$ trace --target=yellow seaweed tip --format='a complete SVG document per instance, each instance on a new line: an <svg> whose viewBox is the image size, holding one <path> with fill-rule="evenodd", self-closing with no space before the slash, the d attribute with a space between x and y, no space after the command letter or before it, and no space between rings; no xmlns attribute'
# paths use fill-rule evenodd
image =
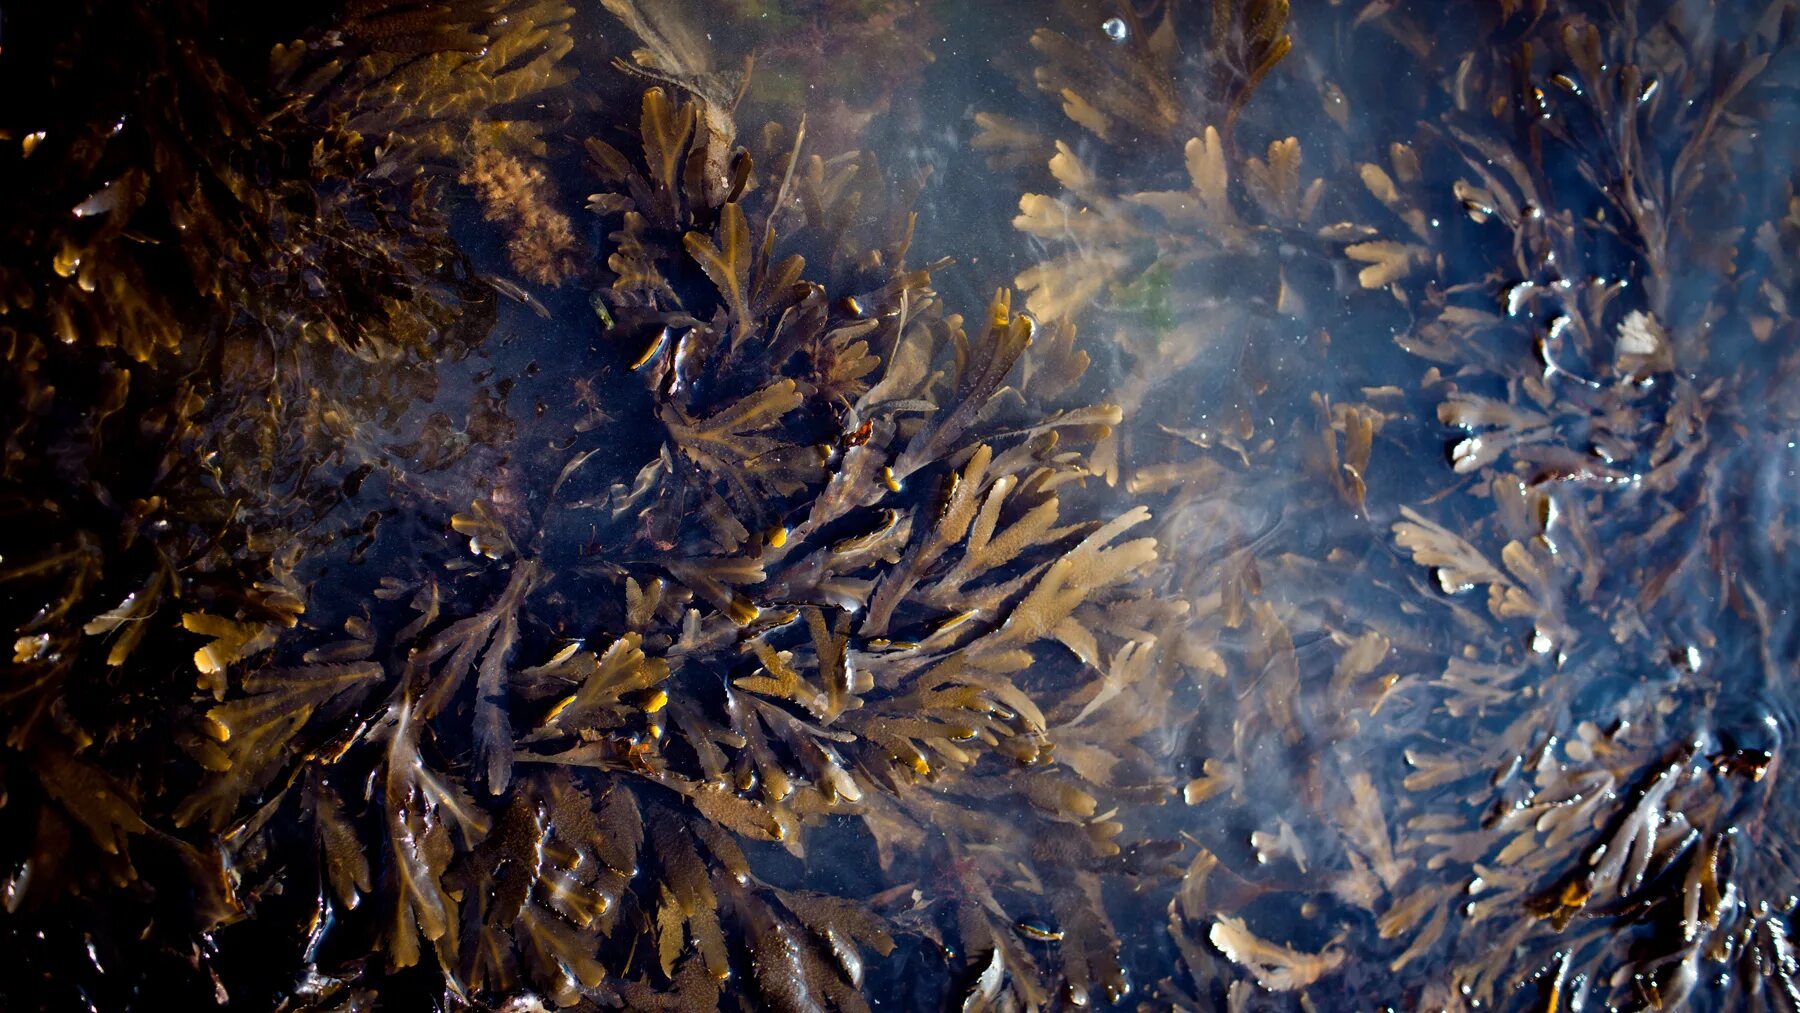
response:
<svg viewBox="0 0 1800 1013"><path fill-rule="evenodd" d="M577 700L577 694L570 694L551 708L544 718L546 723L554 721L558 716Z"/></svg>

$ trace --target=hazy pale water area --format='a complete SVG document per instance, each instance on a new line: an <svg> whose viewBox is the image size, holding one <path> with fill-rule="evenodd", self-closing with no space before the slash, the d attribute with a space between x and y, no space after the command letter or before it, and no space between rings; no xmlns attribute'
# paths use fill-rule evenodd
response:
<svg viewBox="0 0 1800 1013"><path fill-rule="evenodd" d="M968 3L949 0L369 0L287 5L0 2L1 611L14 651L0 693L0 1010L490 1010L1800 1010L1800 685L1800 319L1800 9L1792 3L1363 0Z"/></svg>

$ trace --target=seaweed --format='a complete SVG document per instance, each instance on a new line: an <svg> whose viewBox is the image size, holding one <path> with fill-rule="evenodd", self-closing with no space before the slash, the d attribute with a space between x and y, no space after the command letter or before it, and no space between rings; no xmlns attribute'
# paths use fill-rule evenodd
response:
<svg viewBox="0 0 1800 1013"><path fill-rule="evenodd" d="M487 220L502 222L510 234L506 249L510 266L526 279L537 284L555 286L575 271L577 243L570 219L555 207L556 200L542 170L487 144L478 146L471 164L458 181L475 186Z"/></svg>
<svg viewBox="0 0 1800 1013"><path fill-rule="evenodd" d="M270 63L274 91L284 102L274 115L332 129L365 145L375 156L370 172L378 179L401 180L424 169L464 163L484 146L515 157L544 154L546 121L557 112L537 100L553 95L575 78L565 58L575 46L568 21L575 11L559 0L460 0L448 3L357 2L305 36L274 46Z"/></svg>
<svg viewBox="0 0 1800 1013"><path fill-rule="evenodd" d="M435 242L430 199L457 179L551 260L509 250L526 280L593 283L599 360L560 375L594 409L449 502L431 473L469 474L472 447L513 438L515 425L476 394L464 434L444 415L382 433L371 413L402 409L301 397L299 422L257 404L247 362L238 392L249 430L225 413L205 453L230 462L253 446L267 468L340 436L355 450L329 477L351 491L378 472L395 501L442 518L427 540L391 558L361 605L318 611L305 582L331 554L328 506L296 514L309 482L263 492L270 518L238 506L224 530L268 547L240 584L178 584L197 685L152 719L173 729L165 784L126 788L83 759L41 766L43 790L123 864L126 841L148 836L224 863L220 962L232 988L302 1008L391 992L422 972L460 1002L497 1003L530 991L554 1000L715 1006L728 980L771 1008L864 1008L865 955L890 952L903 931L948 940L990 988L1028 997L1127 990L1099 877L1122 854L1121 825L1052 753L1056 724L1067 728L1090 772L1106 768L1100 717L1128 701L1155 643L1128 615L1148 605L1137 585L1158 559L1142 509L1101 516L1063 493L1091 473L1081 451L1120 420L1106 405L1032 416L1009 383L1072 382L1082 364L1055 330L1061 362L1015 380L1039 326L1001 290L972 324L944 309L932 281L949 263L909 266L912 216L871 157L811 154L804 126L763 131L773 157L745 149L717 78L674 26L615 10L646 44L630 71L654 77L624 130L581 144L602 187L587 204L610 234L604 263L574 264L581 251L544 230L549 155L497 120L527 90L561 86L553 12L537 5L483 22L462 8L352 12L337 25L346 53L307 43L276 50L276 86L290 96L260 129L334 138L347 169L324 184L417 196L422 205L394 220ZM923 828L957 839L966 868L920 886L913 911L784 883L760 844L803 855L816 837L843 848L848 820L886 867L923 871L937 860ZM431 303L393 308L395 334L333 318L291 323L273 347L314 380L334 354L372 365L411 355L428 370ZM150 621L171 577L158 570L122 601L65 613L98 638ZM299 955L286 982L246 983L232 966L255 935L255 925ZM1030 882L1003 884L1030 825L1075 827L1078 839L1036 854ZM1004 844L968 816L976 805L1010 805L1021 817ZM639 456L599 451L627 427L654 434ZM1063 959L1039 961L1030 942L1054 936ZM364 241L379 253L405 247L405 233ZM92 663L57 659L53 671L86 678ZM463 290L509 290L463 271ZM394 454L418 459L418 473L390 467Z"/></svg>
<svg viewBox="0 0 1800 1013"><path fill-rule="evenodd" d="M1554 12L1535 25L1510 68L1492 68L1484 86L1502 126L1504 92L1540 114L1510 142L1479 126L1450 121L1441 141L1462 154L1467 172L1452 193L1472 223L1499 236L1494 267L1476 281L1440 280L1418 296L1420 317L1402 345L1443 369L1437 418L1469 434L1450 449L1451 467L1493 504L1485 550L1412 512L1393 532L1417 564L1435 568L1441 594L1486 584L1491 622L1528 625L1522 650L1449 659L1435 691L1447 713L1468 719L1510 714L1504 730L1453 761L1439 750L1409 752L1418 791L1488 772L1492 782L1464 795L1472 823L1449 818L1425 839L1433 866L1473 869L1468 928L1523 910L1502 938L1555 969L1550 990L1577 989L1661 1008L1689 1000L1712 964L1734 961L1717 862L1745 802L1733 801L1766 770L1753 758L1743 767L1725 722L1681 716L1702 702L1768 693L1760 676L1739 682L1712 668L1705 651L1736 651L1763 635L1739 624L1758 612L1760 576L1726 576L1727 559L1759 556L1728 533L1741 523L1719 497L1735 472L1710 433L1729 416L1752 428L1787 424L1762 412L1762 378L1747 375L1708 338L1732 311L1738 227L1693 218L1738 172L1742 118L1724 110L1770 97L1756 88L1788 40L1775 8L1731 44L1703 38L1681 14L1601 23L1575 12ZM1412 154L1395 148L1393 177L1373 164L1362 167L1371 195L1415 224L1422 200L1403 191ZM1473 957L1457 977L1474 998L1496 998L1510 968ZM1787 874L1746 852L1734 859L1742 897ZM1745 605L1736 615L1704 605L1714 586ZM1373 282L1396 285L1431 262L1418 259ZM1615 690L1597 671L1637 672L1634 688ZM1745 996L1762 992L1761 969L1729 985ZM1578 273L1606 257L1616 264L1611 277ZM1506 340L1534 348L1531 358L1501 351ZM1691 537L1713 544L1701 555L1683 547ZM1526 713L1514 702L1528 693L1540 702Z"/></svg>
<svg viewBox="0 0 1800 1013"><path fill-rule="evenodd" d="M1588 4L1504 5L1485 16L1385 3L1344 14L1166 3L1153 9L1076 10L1032 40L1042 58L1031 79L1055 111L978 115L979 146L1028 188L1014 226L1044 250L1016 281L1040 316L1078 323L1088 348L1126 353L1109 392L1127 419L1096 470L1157 507L1160 541L1178 547L1156 587L1187 602L1182 657L1225 715L1171 718L1193 749L1183 797L1235 832L1193 831L1194 858L1170 907L1170 932L1188 973L1158 984L1177 1002L1203 1007L1297 984L1319 995L1381 963L1388 974L1443 960L1447 978L1402 985L1420 1006L1598 1000L1656 1007L1771 993L1726 939L1719 835L1747 815L1744 778L1766 777L1767 735L1703 712L1725 700L1773 718L1786 691L1712 667L1765 635L1753 628L1788 527L1772 504L1749 519L1735 433L1771 447L1792 424L1766 393L1792 377L1786 353L1769 354L1768 262L1788 193L1727 194L1770 168L1746 143L1757 122L1791 105L1790 10L1778 3L1699 26L1689 12ZM1367 50L1440 84L1399 138L1334 138L1369 101L1340 61ZM1297 329L1355 379L1286 376L1258 357ZM1441 472L1407 489L1380 474L1383 455L1436 443L1449 432ZM1319 325L1324 302L1358 306L1412 361L1381 353L1376 325ZM1788 876L1783 848L1733 866L1745 885ZM1257 792L1277 783L1300 798L1282 817L1255 807ZM1294 85L1316 84L1323 107L1297 117ZM1354 932L1392 942L1339 949L1322 943ZM1164 422L1166 403L1209 422L1186 429ZM1224 348L1236 377L1223 385L1208 376ZM1709 984L1707 968L1737 966L1745 976ZM1263 524L1254 513L1267 496L1284 505ZM1299 920L1277 897L1306 897ZM1290 410L1310 399L1312 425Z"/></svg>
<svg viewBox="0 0 1800 1013"><path fill-rule="evenodd" d="M8 1007L141 1003L140 995L300 1010L433 1001L466 1008L1050 1009L1083 1006L1310 1008L1354 997L1427 1008L1793 1004L1791 495L1770 461L1793 449L1793 259L1800 237L1790 153L1764 133L1793 108L1792 6L1778 2L1711 23L1691 6L1509 2L1451 14L1426 4L1059 4L1020 46L1025 101L975 115L974 148L1017 182L1013 235L967 237L970 265L932 258L941 193L883 143L918 107L926 65L965 42L949 8L879 2L741 4L690 23L674 6L613 0L589 12L539 0L362 3L295 15L271 37L196 5L165 21L101 1L8 21L6 81L47 85L51 102L0 116L12 216L0 234L0 322L14 402L0 462L0 568L15 664L0 697L7 933L33 971L0 983ZM1430 82L1404 94L1356 69L1374 59Z"/></svg>
<svg viewBox="0 0 1800 1013"><path fill-rule="evenodd" d="M255 902L221 866L222 855L182 825L222 827L239 799L281 784L308 719L338 718L370 673L347 655L318 665L285 663L270 679L229 674L304 628L314 552L352 530L367 544L382 517L354 503L364 483L396 480L389 449L402 442L404 407L432 395L439 363L458 357L490 325L492 301L449 236L435 189L421 180L389 178L361 138L293 114L235 61L269 41L187 6L165 18L98 2L23 18L5 70L18 89L46 95L45 103L8 105L8 202L4 286L8 389L21 409L6 419L4 586L20 676L5 692L11 932L39 933L46 966L89 966L88 945L123 972L109 985L54 975L9 987L19 1004L56 1003L83 992L104 1005L130 993L138 975L199 975L207 995L228 993L214 966L187 957L177 939L243 920ZM213 795L188 791L201 768L220 781ZM197 756L192 771L164 766L186 746ZM71 898L107 896L100 909Z"/></svg>

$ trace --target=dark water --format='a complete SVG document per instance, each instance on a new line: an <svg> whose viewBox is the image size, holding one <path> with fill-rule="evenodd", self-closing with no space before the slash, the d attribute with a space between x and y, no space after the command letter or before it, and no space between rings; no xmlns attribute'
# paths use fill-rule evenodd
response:
<svg viewBox="0 0 1800 1013"><path fill-rule="evenodd" d="M8 392L0 475L0 602L16 643L0 693L3 1009L1671 1009L1799 1009L1794 751L1800 415L1794 5L1602 2L989 4L856 0L354 3L276 10L94 2L0 7L0 334Z"/></svg>

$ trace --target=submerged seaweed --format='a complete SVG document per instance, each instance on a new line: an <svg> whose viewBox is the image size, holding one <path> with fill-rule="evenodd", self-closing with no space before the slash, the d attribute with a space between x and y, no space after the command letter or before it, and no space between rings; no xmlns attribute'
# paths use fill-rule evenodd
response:
<svg viewBox="0 0 1800 1013"><path fill-rule="evenodd" d="M1086 143L1048 142L1031 120L983 116L983 145L1005 166L1043 150L1059 192L1024 197L1016 228L1047 243L1051 256L1018 278L1042 313L1127 334L1126 420L1163 389L1199 390L1198 411L1242 419L1235 431L1157 429L1204 452L1189 463L1141 450L1150 434L1123 426L1121 481L1138 494L1177 496L1158 512L1167 526L1205 517L1200 553L1171 553L1181 587L1224 594L1220 673L1238 705L1229 726L1189 725L1197 769L1184 794L1227 831L1201 833L1170 919L1197 1005L1253 1003L1256 990L1365 995L1364 975L1443 967L1375 990L1429 1008L1597 1001L1616 1007L1793 1000L1786 919L1794 876L1779 772L1792 656L1786 622L1766 603L1787 587L1788 498L1748 473L1743 451L1791 443L1795 422L1774 391L1793 388L1795 359L1775 335L1773 260L1788 194L1742 187L1792 167L1762 160L1751 138L1793 108L1792 9L1779 3L1739 18L1677 6L1657 14L1620 4L1508 6L1434 41L1443 11L1374 3L1341 25L1313 15L1291 28L1310 38L1382 31L1443 90L1420 107L1417 135L1304 172L1301 158L1369 102L1335 66L1332 49L1299 50L1295 78L1316 85L1324 116L1306 116L1315 133L1243 145L1246 128L1270 117L1226 81L1271 80L1257 54L1286 51L1278 6L1197 10L1175 3L1120 14L1118 30L1077 36L1039 31L1036 82ZM1282 376L1222 396L1170 349L1243 348L1243 364L1282 353L1281 329L1309 326L1327 302L1367 300L1355 290L1385 295L1399 346L1427 364L1416 392L1355 329L1315 327L1312 340L1361 382L1362 403L1313 394L1315 427L1294 411L1309 374ZM1381 461L1419 446L1415 413L1463 431L1429 486L1397 489L1380 480ZM1286 443L1301 445L1312 481L1287 481L1288 515L1259 531L1232 508L1262 496ZM1118 138L1156 139L1185 174L1182 190L1107 161ZM1300 801L1269 814L1257 787L1298 782ZM1213 24L1213 48L1177 48L1189 20ZM1296 767L1251 760L1278 739ZM1405 557L1432 574L1430 585L1405 571ZM1378 546L1386 526L1399 559Z"/></svg>
<svg viewBox="0 0 1800 1013"><path fill-rule="evenodd" d="M744 982L738 1001L783 1008L860 1007L864 948L887 953L898 929L935 940L986 998L1126 991L1096 874L1119 860L1119 829L1083 777L1051 756L1051 722L1082 723L1128 682L1155 644L1140 620L1158 611L1132 584L1156 560L1153 541L1125 537L1147 513L1083 521L1062 496L1088 474L1080 449L1119 420L1108 406L1030 415L1008 382L1038 327L1000 292L970 328L939 305L929 267L906 265L911 223L871 158L812 155L800 129L764 131L772 171L759 172L710 73L621 5L648 44L637 127L584 145L600 188L587 203L608 229L606 263L576 271L569 242L548 263L522 253L560 213L485 121L515 90L478 84L494 76L435 14L396 41L397 22L358 15L336 27L375 53L295 69L296 46L276 51L277 74L311 94L245 130L326 130L356 158L369 131L384 131L373 160L302 183L432 193L444 184L403 170L448 156L514 233L508 256L530 282L595 278L596 357L560 368L572 392L605 403L510 464L444 527L466 538L467 552L434 538L409 548L358 609L317 603L295 570L331 550L307 537L313 518L265 520L239 503L215 524L265 526L266 562L246 561L246 592L205 591L179 562L113 609L69 603L38 621L114 638L117 665L140 636L196 635L199 699L145 716L170 765L156 784L127 783L147 742L96 747L77 718L50 732L21 722L13 745L34 759L46 826L64 828L21 857L13 907L57 904L53 852L76 826L112 859L116 890L134 878L139 836L185 857L189 879L151 878L158 895L206 889L193 931L219 939L194 966L216 993L307 1007L363 1002L423 964L461 1001L500 1001L528 989L553 1000L715 1007L723 982ZM922 878L864 901L798 886L739 840L802 854L815 835L860 835L893 873ZM102 671L68 647L21 638L21 663L45 669L36 693L54 711L64 685ZM246 981L234 967L246 919L297 956L290 983ZM244 455L231 428L286 403L244 396L195 436L200 457ZM372 438L368 405L321 405L289 439ZM384 361L365 308L358 331L329 317L294 336ZM413 446L370 444L346 489L404 457L440 454L429 419ZM411 103L462 76L478 83L417 129ZM432 218L412 216L365 240L382 252L431 235ZM396 471L389 497L429 511L437 487ZM1078 833L1021 865L1036 825ZM148 959L95 927L82 935L137 968ZM1052 684L1086 703L1049 714L1033 699ZM269 435L262 459L322 456ZM306 501L313 487L260 487L272 505ZM1029 930L1061 941L1061 961L1043 965ZM969 819L974 807L1015 812L1002 828ZM644 456L601 450L627 432ZM292 374L318 383L326 367L308 358ZM884 223L885 245L870 245L869 215ZM399 537L367 530L375 552ZM267 342L273 321L242 325ZM391 61L419 43L424 60ZM524 17L499 31L537 32ZM152 945L181 945L176 926Z"/></svg>
<svg viewBox="0 0 1800 1013"><path fill-rule="evenodd" d="M8 389L0 573L15 662L0 694L5 936L29 972L0 981L8 1009L221 1003L274 1008L986 1009L1795 1006L1792 577L1796 208L1793 142L1770 138L1796 108L1793 5L1472 4L1068 3L976 46L944 5L828 0L696 12L648 0L353 3L274 26L189 7L162 19L99 1L8 21L0 73L50 96L0 115L8 187L0 302ZM922 251L950 183L911 169L931 68L987 52L1020 86L968 124L1014 222L959 249ZM940 290L995 292L966 318Z"/></svg>

